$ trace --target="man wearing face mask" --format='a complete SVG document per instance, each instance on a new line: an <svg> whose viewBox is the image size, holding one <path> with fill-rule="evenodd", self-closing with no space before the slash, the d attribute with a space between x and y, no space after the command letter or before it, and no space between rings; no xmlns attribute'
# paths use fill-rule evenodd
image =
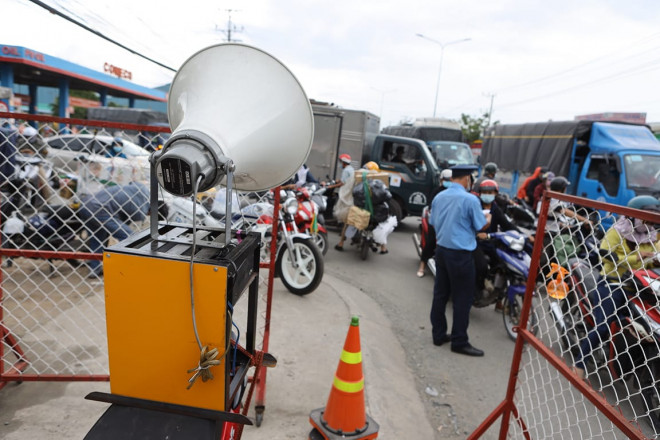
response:
<svg viewBox="0 0 660 440"><path fill-rule="evenodd" d="M484 352L472 346L469 341L467 332L470 311L474 300L476 287L476 274L473 253L476 247L476 233L488 228L492 214L484 214L478 198L469 192L472 182L472 174L478 169L474 165L457 165L452 168L451 186L433 198L430 222L436 230L436 241L437 245L435 253L436 274L431 312L432 333L434 345L439 346L451 341L451 350L456 353L472 356L483 356ZM453 316L451 335L447 333L448 327L445 312L448 299L452 298Z"/></svg>
<svg viewBox="0 0 660 440"><path fill-rule="evenodd" d="M429 224L424 243L425 245L420 256L420 262L416 276L420 278L424 276L427 263L429 259L434 257L436 245L436 237L435 230L431 224ZM437 194L448 188L451 184L452 173L451 169L444 169L441 173L441 183L439 187L435 189L432 195L428 206L430 212L431 203Z"/></svg>
<svg viewBox="0 0 660 440"><path fill-rule="evenodd" d="M127 158L123 151L123 140L118 136L114 138L112 143L109 147L106 152L106 157L116 157Z"/></svg>
<svg viewBox="0 0 660 440"><path fill-rule="evenodd" d="M499 186L494 180L486 179L481 182L475 190L479 195L483 212L491 214L491 221L489 226L484 230L477 233L477 247L474 253L475 265L477 276L477 297L476 301L483 301L487 303L490 301L489 295L493 292L492 286L485 287L485 282L488 270L488 263L486 256L490 258L491 264L494 264L498 258L495 246L490 240L490 233L501 231L502 232L512 230L521 232L517 227L510 222L499 207L497 203L493 203L499 191Z"/></svg>

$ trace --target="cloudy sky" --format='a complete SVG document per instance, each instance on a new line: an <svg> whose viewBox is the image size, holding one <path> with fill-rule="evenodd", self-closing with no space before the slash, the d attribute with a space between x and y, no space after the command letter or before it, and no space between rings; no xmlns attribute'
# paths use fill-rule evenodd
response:
<svg viewBox="0 0 660 440"><path fill-rule="evenodd" d="M382 117L381 126L433 115L438 77L439 83L436 116L457 119L464 113L474 116L487 112L493 102L493 120L509 123L572 119L575 115L605 112L646 112L648 122L660 122L660 3L656 0L459 0L329 0L249 0L237 1L215 0L41 0L130 48L175 69L197 50L227 40L228 9L235 27L231 38L263 49L282 61L298 78L310 98L352 109L368 110ZM0 33L0 44L18 45L100 70L106 62L131 71L135 83L154 87L169 83L175 74L111 44L27 0L0 0L4 18ZM440 77L439 70L443 43L444 53ZM421 33L436 42L416 36Z"/></svg>

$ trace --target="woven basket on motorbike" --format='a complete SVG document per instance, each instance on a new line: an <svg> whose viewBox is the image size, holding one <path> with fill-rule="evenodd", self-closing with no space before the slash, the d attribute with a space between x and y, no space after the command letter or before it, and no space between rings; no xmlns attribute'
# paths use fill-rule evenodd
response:
<svg viewBox="0 0 660 440"><path fill-rule="evenodd" d="M369 211L360 208L356 206L351 206L349 209L348 215L346 223L354 227L359 230L365 229L369 224L370 215Z"/></svg>

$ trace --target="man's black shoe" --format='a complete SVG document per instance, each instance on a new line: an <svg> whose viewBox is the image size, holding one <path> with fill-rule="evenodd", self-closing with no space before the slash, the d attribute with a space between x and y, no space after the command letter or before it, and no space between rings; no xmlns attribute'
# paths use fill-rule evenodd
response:
<svg viewBox="0 0 660 440"><path fill-rule="evenodd" d="M440 346L450 341L451 339L450 335L446 334L445 334L438 340L434 339L433 344L436 346Z"/></svg>
<svg viewBox="0 0 660 440"><path fill-rule="evenodd" d="M451 351L457 353L466 355L471 356L482 356L484 355L484 351L476 348L472 346L468 343L467 345L459 347L453 347L452 345Z"/></svg>

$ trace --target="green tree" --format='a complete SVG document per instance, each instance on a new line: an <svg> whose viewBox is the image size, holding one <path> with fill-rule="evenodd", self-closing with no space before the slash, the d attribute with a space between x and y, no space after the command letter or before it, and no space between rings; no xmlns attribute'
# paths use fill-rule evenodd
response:
<svg viewBox="0 0 660 440"><path fill-rule="evenodd" d="M489 117L489 113L487 112L480 116L475 117L465 114L461 114L460 127L469 144L470 144L482 137L485 130L488 126ZM498 120L491 125L495 125L499 123Z"/></svg>

